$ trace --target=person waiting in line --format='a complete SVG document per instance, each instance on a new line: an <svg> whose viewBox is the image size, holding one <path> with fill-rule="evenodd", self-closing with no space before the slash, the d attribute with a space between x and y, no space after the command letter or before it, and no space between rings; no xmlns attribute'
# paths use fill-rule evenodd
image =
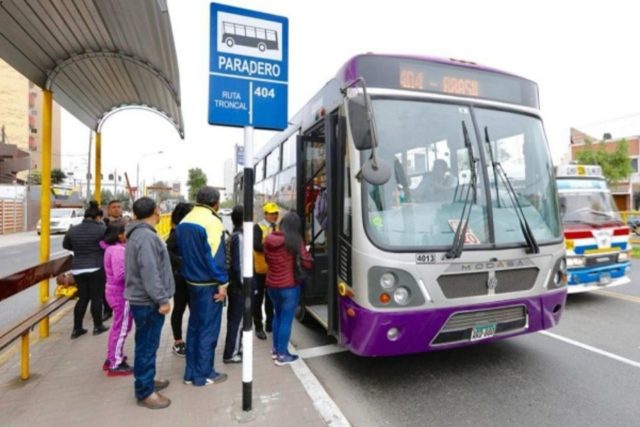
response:
<svg viewBox="0 0 640 427"><path fill-rule="evenodd" d="M189 203L178 203L171 214L171 230L166 243L169 252L176 288L174 299L174 304L171 316L171 324L174 341L172 349L177 356L184 357L186 353L186 346L183 339L182 328L182 324L184 313L188 304L188 296L187 283L180 273L180 269L182 265L182 260L179 252L176 231L176 227L185 216L193 209L193 205Z"/></svg>
<svg viewBox="0 0 640 427"><path fill-rule="evenodd" d="M183 262L181 272L187 283L190 307L190 313L187 332L186 353L186 364L184 376L184 384L199 386L221 383L227 379L227 375L216 371L214 367L214 355L221 326L223 303L227 295L228 275L226 264L224 223L217 213L220 202L220 193L215 188L206 186L197 191L195 206L178 225L176 229L179 252Z"/></svg>
<svg viewBox="0 0 640 427"><path fill-rule="evenodd" d="M122 213L122 205L121 201L117 199L113 199L108 203L107 208L107 215L103 218L103 222L108 226L111 221L121 221L124 219ZM112 308L108 302L105 294L103 301L104 301L103 314L103 320L108 320L113 314Z"/></svg>
<svg viewBox="0 0 640 427"><path fill-rule="evenodd" d="M254 253L254 286L253 317L256 337L265 341L267 337L264 331L271 332L274 313L273 304L265 290L265 283L268 266L264 257L264 252L263 243L267 236L278 229L277 223L279 214L279 208L274 202L268 202L263 205L263 212L264 216L263 220L254 225L254 237L253 241ZM263 301L266 316L264 324L262 314L263 308Z"/></svg>
<svg viewBox="0 0 640 427"><path fill-rule="evenodd" d="M224 350L223 355L223 363L238 363L242 362L241 351L241 336L242 330L241 326L242 322L244 309L243 276L242 268L243 264L243 205L237 205L232 209L231 217L233 228L229 244L229 250L227 256L229 260L228 264L229 278L227 317L227 330Z"/></svg>
<svg viewBox="0 0 640 427"><path fill-rule="evenodd" d="M110 221L119 221L123 220L123 216L122 203L119 199L114 199L108 202L107 209L107 214L103 220L107 226Z"/></svg>
<svg viewBox="0 0 640 427"><path fill-rule="evenodd" d="M74 255L71 270L78 288L78 300L74 309L74 326L71 335L71 339L75 339L87 332L83 327L83 320L87 307L91 302L91 313L94 325L93 334L97 335L107 331L108 327L104 326L102 316L105 279L103 261L104 251L100 244L104 236L106 228L102 220L102 212L96 201L91 201L84 213L84 220L78 225L71 227L64 237L62 245L64 249L72 251Z"/></svg>
<svg viewBox="0 0 640 427"><path fill-rule="evenodd" d="M420 183L413 193L416 199L424 202L432 200L442 200L442 195L448 191L454 189L457 184L457 180L455 177L448 173L448 166L446 161L442 159L435 159L430 173L425 173Z"/></svg>
<svg viewBox="0 0 640 427"><path fill-rule="evenodd" d="M169 256L165 243L157 234L155 228L159 221L160 212L154 200L148 197L142 197L134 202L133 211L137 221L126 225L127 246L125 253L125 297L129 302L136 327L135 337L134 384L135 395L138 405L152 409L160 409L170 406L171 400L157 392L169 386L169 380L159 381L155 380L156 372L156 358L165 317L171 310L169 300L174 296L175 286Z"/></svg>
<svg viewBox="0 0 640 427"><path fill-rule="evenodd" d="M133 319L128 301L124 299L125 283L125 254L126 246L125 221L111 220L107 228L102 246L105 250L104 259L104 266L106 277L105 295L108 302L113 311L113 323L108 337L107 356L102 369L107 371L107 376L127 376L133 373L132 367L126 362L127 358L124 354L124 343L131 329Z"/></svg>
<svg viewBox="0 0 640 427"><path fill-rule="evenodd" d="M297 282L295 271L299 260L302 268L311 269L313 265L311 257L304 244L301 234L301 222L299 216L293 212L289 212L282 219L280 226L280 231L276 231L268 235L264 242L265 258L269 267L266 279L266 285L275 309L273 324L273 348L272 356L276 365L281 366L295 362L299 357L289 353L287 348L291 333L291 329L294 316L300 297L301 284Z"/></svg>

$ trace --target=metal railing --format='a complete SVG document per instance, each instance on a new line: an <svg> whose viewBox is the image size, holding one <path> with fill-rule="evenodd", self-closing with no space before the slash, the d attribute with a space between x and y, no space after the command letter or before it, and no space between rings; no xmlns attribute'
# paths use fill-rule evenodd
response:
<svg viewBox="0 0 640 427"><path fill-rule="evenodd" d="M155 227L158 234L163 240L166 240L171 230L171 213L166 213L161 215L160 221Z"/></svg>
<svg viewBox="0 0 640 427"><path fill-rule="evenodd" d="M56 297L51 299L47 296L39 307L23 319L5 330L0 331L0 352L21 337L21 364L20 375L21 379L26 380L30 377L30 331L34 326L43 321L47 321L47 335L41 335L41 339L48 337L48 317L69 301L69 297ZM50 279L70 269L73 257L72 255L66 255L39 264L5 277L0 278L0 301L19 293L43 281L47 286Z"/></svg>

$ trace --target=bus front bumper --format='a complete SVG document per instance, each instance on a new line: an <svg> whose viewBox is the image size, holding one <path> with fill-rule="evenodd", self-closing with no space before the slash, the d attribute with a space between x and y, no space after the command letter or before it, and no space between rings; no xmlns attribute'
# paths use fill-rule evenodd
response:
<svg viewBox="0 0 640 427"><path fill-rule="evenodd" d="M567 288L562 288L539 296L482 304L397 312L373 311L363 308L347 297L340 297L340 342L353 353L364 356L390 356L424 352L459 347L506 338L550 328L558 324L566 302Z"/></svg>

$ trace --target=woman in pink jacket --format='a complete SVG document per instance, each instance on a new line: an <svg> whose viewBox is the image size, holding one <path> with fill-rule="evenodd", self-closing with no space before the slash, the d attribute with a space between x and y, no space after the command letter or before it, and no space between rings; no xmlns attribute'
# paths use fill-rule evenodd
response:
<svg viewBox="0 0 640 427"><path fill-rule="evenodd" d="M108 226L102 244L105 249L104 262L106 277L106 285L105 294L108 303L113 310L113 322L108 339L107 357L102 368L107 371L107 376L124 376L133 374L133 368L127 364L123 351L125 340L132 327L132 316L129 306L129 302L124 299L125 283L125 250L126 246L125 221L111 221Z"/></svg>

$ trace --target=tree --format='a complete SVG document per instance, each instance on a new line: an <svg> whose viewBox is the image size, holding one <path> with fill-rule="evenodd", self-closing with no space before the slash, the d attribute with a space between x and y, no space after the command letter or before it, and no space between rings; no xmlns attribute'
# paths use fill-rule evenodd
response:
<svg viewBox="0 0 640 427"><path fill-rule="evenodd" d="M38 170L32 170L29 175L28 180L29 184L34 185L41 185L42 181L41 178L41 172Z"/></svg>
<svg viewBox="0 0 640 427"><path fill-rule="evenodd" d="M576 159L582 164L592 164L601 166L604 176L608 183L614 183L627 180L633 171L629 154L628 142L624 139L617 143L614 152L606 152L604 141L602 141L596 146L590 140L585 141L585 148L576 153Z"/></svg>
<svg viewBox="0 0 640 427"><path fill-rule="evenodd" d="M207 185L207 178L204 172L199 168L193 168L188 170L188 183L187 181L189 200L191 201L195 201L198 190L203 187Z"/></svg>
<svg viewBox="0 0 640 427"><path fill-rule="evenodd" d="M51 172L51 183L54 184L61 184L67 177L67 175L60 169L52 169Z"/></svg>
<svg viewBox="0 0 640 427"><path fill-rule="evenodd" d="M114 196L112 191L108 189L101 189L101 203L104 205L108 205L109 202L114 199Z"/></svg>

